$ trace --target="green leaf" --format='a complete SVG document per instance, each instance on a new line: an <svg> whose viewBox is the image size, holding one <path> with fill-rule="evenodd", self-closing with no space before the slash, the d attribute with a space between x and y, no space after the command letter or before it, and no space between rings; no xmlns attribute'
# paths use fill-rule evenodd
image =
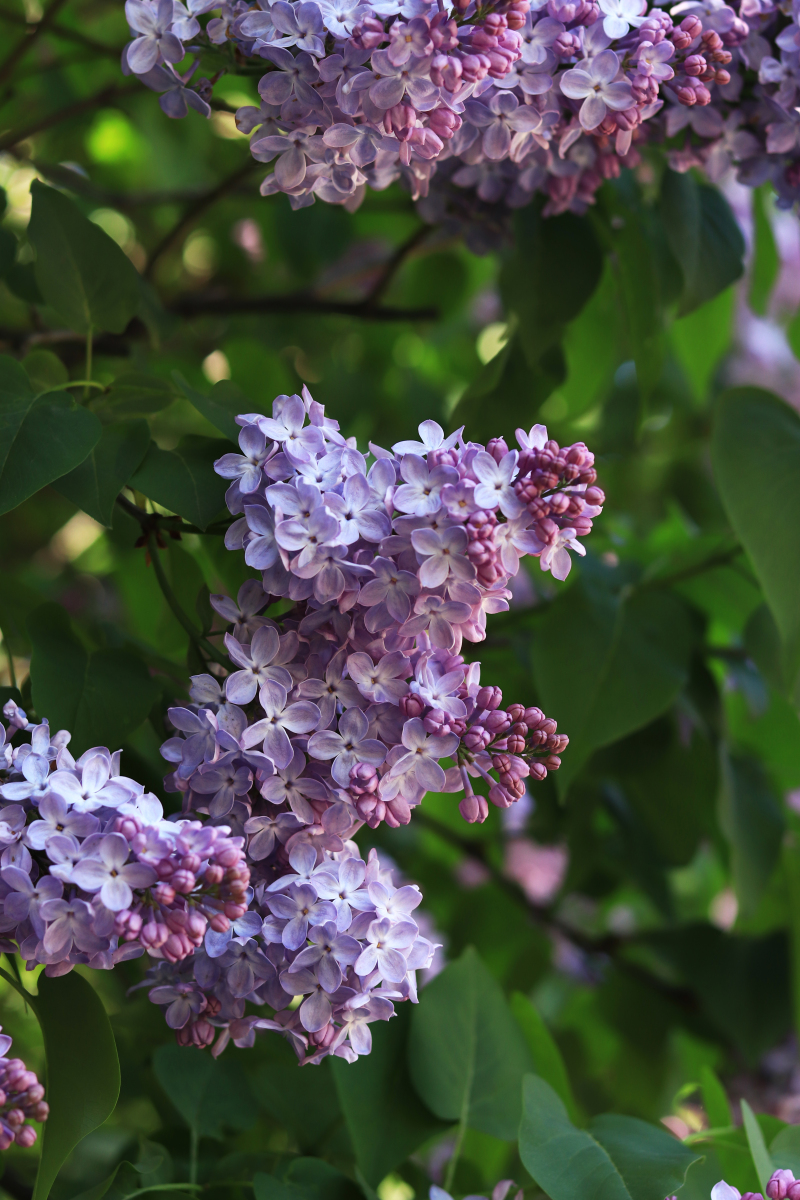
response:
<svg viewBox="0 0 800 1200"><path fill-rule="evenodd" d="M202 529L206 528L223 507L227 482L214 473L213 462L230 449L229 442L195 435L184 437L175 450L163 451L152 442L144 461L130 481L132 485L157 503L188 520Z"/></svg>
<svg viewBox="0 0 800 1200"><path fill-rule="evenodd" d="M300 1157L289 1162L277 1176L258 1173L253 1178L255 1200L363 1200L357 1187L347 1176L326 1162L318 1158Z"/></svg>
<svg viewBox="0 0 800 1200"><path fill-rule="evenodd" d="M160 411L175 401L175 394L168 382L158 377L138 372L129 372L116 377L108 391L99 401L95 402L95 409L116 417L145 415Z"/></svg>
<svg viewBox="0 0 800 1200"><path fill-rule="evenodd" d="M686 680L693 632L685 606L674 595L654 588L624 596L583 578L558 598L537 625L532 650L533 668L543 707L571 740L555 779L562 797L593 751L642 728L670 706ZM564 666L565 662L580 662L580 687Z"/></svg>
<svg viewBox="0 0 800 1200"><path fill-rule="evenodd" d="M28 619L28 630L32 645L31 674L33 700L38 716L49 720L53 729L65 728L72 732L71 747L76 756L91 746L102 745L115 749L145 720L158 694L158 688L143 661L128 651L117 649L86 650L73 632L67 613L58 604L45 604L36 609Z"/></svg>
<svg viewBox="0 0 800 1200"><path fill-rule="evenodd" d="M762 1190L766 1195L766 1185L774 1170L770 1155L766 1147L762 1131L750 1106L746 1100L742 1098L741 1107L743 1122L750 1150Z"/></svg>
<svg viewBox="0 0 800 1200"><path fill-rule="evenodd" d="M28 377L20 364L8 356L0 356L0 514L9 511L45 486L77 466L85 459L99 439L102 428L97 416L79 406L63 391L37 397Z"/></svg>
<svg viewBox="0 0 800 1200"><path fill-rule="evenodd" d="M732 334L735 299L735 289L728 288L696 310L673 323L670 330L670 336L673 348L682 368L692 383L696 399L702 402L706 398L715 369L730 346Z"/></svg>
<svg viewBox="0 0 800 1200"><path fill-rule="evenodd" d="M239 387L230 380L222 380L213 385L210 395L206 395L191 387L179 372L175 371L173 377L177 385L194 407L216 428L237 446L241 427L236 424L235 417L252 410L252 403Z"/></svg>
<svg viewBox="0 0 800 1200"><path fill-rule="evenodd" d="M796 1177L800 1176L800 1128L796 1125L789 1125L778 1133L770 1145L770 1158L775 1169L791 1169Z"/></svg>
<svg viewBox="0 0 800 1200"><path fill-rule="evenodd" d="M564 379L566 370L561 346L554 345L543 351L535 366L531 366L522 348L522 335L515 335L483 369L462 396L450 419L451 427L464 424L468 439L485 441L501 433L510 440L516 428L532 424L541 405Z"/></svg>
<svg viewBox="0 0 800 1200"><path fill-rule="evenodd" d="M533 1061L536 1074L547 1082L559 1096L573 1120L578 1115L565 1065L560 1051L538 1010L528 997L519 992L514 992L511 997L511 1010L522 1031Z"/></svg>
<svg viewBox="0 0 800 1200"><path fill-rule="evenodd" d="M548 1083L535 1075L524 1078L523 1111L519 1142L520 1155L527 1170L551 1200L586 1200L587 1196L611 1200L662 1200L682 1187L688 1168L701 1157L663 1130L634 1118L608 1114L594 1118L587 1130L576 1128L570 1121L562 1101Z"/></svg>
<svg viewBox="0 0 800 1200"><path fill-rule="evenodd" d="M432 1112L443 1120L464 1122L466 1126L509 1142L515 1138L520 1116L522 1076L531 1069L531 1058L525 1040L509 1009L500 987L489 973L474 949L468 948L424 989L414 1012L409 1047L409 1066L414 1087Z"/></svg>
<svg viewBox="0 0 800 1200"><path fill-rule="evenodd" d="M785 824L780 805L771 789L760 764L753 760L729 754L722 749L722 780L719 815L720 826L730 845L733 881L741 913L745 918L754 914L779 858Z"/></svg>
<svg viewBox="0 0 800 1200"><path fill-rule="evenodd" d="M787 650L791 680L795 678L800 657L800 605L796 602L800 591L800 526L795 515L800 509L800 416L774 394L752 387L731 389L721 396L716 409L711 448L715 477L730 523L748 553Z"/></svg>
<svg viewBox="0 0 800 1200"><path fill-rule="evenodd" d="M148 423L143 420L117 422L104 428L100 439L88 456L76 469L53 482L55 489L100 523L110 528L116 498L142 461L149 447L150 437Z"/></svg>
<svg viewBox="0 0 800 1200"><path fill-rule="evenodd" d="M520 343L530 366L535 367L546 350L560 342L565 326L579 314L594 292L600 280L603 266L602 253L590 223L582 218L570 213L544 219L535 205L519 209L515 217L516 244L513 252L502 265L499 288L507 311L515 314L519 322Z"/></svg>
<svg viewBox="0 0 800 1200"><path fill-rule="evenodd" d="M112 238L82 214L75 204L64 195L36 180L31 184L32 206L28 235L36 251L35 275L38 286L46 302L55 309L71 329L84 335L92 328L122 334L140 304L139 276L131 262Z"/></svg>
<svg viewBox="0 0 800 1200"><path fill-rule="evenodd" d="M15 260L18 244L17 239L10 230L3 228L0 231L0 278L3 278L11 267Z"/></svg>
<svg viewBox="0 0 800 1200"><path fill-rule="evenodd" d="M752 190L754 249L750 273L750 286L748 302L752 311L761 316L766 314L769 300L779 271L780 261L769 214L772 192L771 185L766 184Z"/></svg>
<svg viewBox="0 0 800 1200"><path fill-rule="evenodd" d="M744 240L729 205L717 188L698 183L691 174L668 170L664 173L660 199L660 210L670 247L683 272L684 284L678 310L679 317L687 314L714 297L743 274Z"/></svg>
<svg viewBox="0 0 800 1200"><path fill-rule="evenodd" d="M618 226L611 225L610 239L616 262L620 293L624 308L631 353L636 366L637 381L642 399L647 400L661 377L664 364L664 348L662 305L659 270L652 234L643 219L633 209L619 207L617 211Z"/></svg>
<svg viewBox="0 0 800 1200"><path fill-rule="evenodd" d="M29 304L43 304L44 300L36 280L34 262L24 263L14 262L5 274L5 282L11 292L20 299Z"/></svg>
<svg viewBox="0 0 800 1200"><path fill-rule="evenodd" d="M43 974L38 978L38 996L26 998L35 1011L43 1033L47 1065L46 1092L51 1113L44 1127L42 1152L32 1200L45 1200L61 1167L76 1145L110 1116L116 1105L120 1087L119 1063L113 1033L100 998L87 981L74 971L53 980Z"/></svg>
<svg viewBox="0 0 800 1200"><path fill-rule="evenodd" d="M224 1128L249 1129L254 1125L257 1117L257 1107L255 1099L240 1065L232 1059L216 1059L193 1047L186 1048L171 1044L159 1046L153 1058L154 1070L159 1083L177 1110L196 1135L222 1139Z"/></svg>
<svg viewBox="0 0 800 1200"><path fill-rule="evenodd" d="M373 1046L370 1054L360 1056L356 1063L350 1064L333 1057L331 1064L341 1107L355 1152L356 1162L368 1184L375 1187L427 1139L446 1128L423 1105L413 1089L406 1062L411 1013L406 1011L411 1006L403 1006L389 1023L375 1023L372 1027Z"/></svg>
<svg viewBox="0 0 800 1200"><path fill-rule="evenodd" d="M29 378L35 393L42 391L60 387L69 381L68 371L59 358L51 351L36 348L20 361Z"/></svg>
<svg viewBox="0 0 800 1200"><path fill-rule="evenodd" d="M714 1071L706 1064L701 1069L701 1088L703 1104L707 1115L710 1127L714 1129L727 1128L733 1126L733 1118L726 1092Z"/></svg>
<svg viewBox="0 0 800 1200"><path fill-rule="evenodd" d="M104 1179L100 1183L72 1198L72 1200L125 1200L139 1189L141 1185L141 1178L135 1166L124 1160Z"/></svg>

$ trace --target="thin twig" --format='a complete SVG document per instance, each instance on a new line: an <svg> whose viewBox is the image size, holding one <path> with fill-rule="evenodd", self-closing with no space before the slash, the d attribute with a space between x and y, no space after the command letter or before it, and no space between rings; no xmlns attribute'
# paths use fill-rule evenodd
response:
<svg viewBox="0 0 800 1200"><path fill-rule="evenodd" d="M16 64L36 41L52 24L57 14L67 0L51 0L50 5L40 20L12 50L0 67L0 85L9 78Z"/></svg>
<svg viewBox="0 0 800 1200"><path fill-rule="evenodd" d="M431 225L420 225L407 240L398 247L385 265L377 280L363 301L366 308L376 308L393 281L396 274L406 260L432 231Z"/></svg>
<svg viewBox="0 0 800 1200"><path fill-rule="evenodd" d="M191 202L175 225L163 238L150 255L144 274L146 278L150 278L158 261L181 237L199 217L230 191L248 175L261 165L250 158L230 175Z"/></svg>
<svg viewBox="0 0 800 1200"><path fill-rule="evenodd" d="M719 551L698 562L664 576L657 577L639 584L636 589L637 591L669 587L709 571L729 564L743 552L743 548L738 544L723 551Z"/></svg>
<svg viewBox="0 0 800 1200"><path fill-rule="evenodd" d="M198 295L187 294L179 297L166 307L178 316L225 315L292 314L305 313L319 315L339 315L377 321L426 321L437 320L441 314L436 307L402 308L387 306L374 307L363 301L340 301L324 299L308 292L297 292L281 295L253 297Z"/></svg>
<svg viewBox="0 0 800 1200"><path fill-rule="evenodd" d="M147 544L151 559L159 586L170 609L197 648L203 650L209 658L230 670L230 660L203 636L202 632L195 626L178 601L166 577L158 548L157 534L154 530L147 538Z"/></svg>
<svg viewBox="0 0 800 1200"><path fill-rule="evenodd" d="M0 137L0 151L8 149L36 134L44 131L64 121L80 115L93 109L139 91L139 85L110 85L92 96L87 97L17 130Z"/></svg>
<svg viewBox="0 0 800 1200"><path fill-rule="evenodd" d="M74 29L56 22L52 22L49 27L50 36L74 42L98 54L104 54L118 61L122 52L122 46L117 47L109 46L97 41ZM0 19L12 25L28 27L29 23L22 15L0 7Z"/></svg>
<svg viewBox="0 0 800 1200"><path fill-rule="evenodd" d="M183 521L179 516L167 516L162 514L145 512L127 499L124 495L120 494L116 499L117 504L140 524L144 535L148 535L152 532L158 533L160 528L171 534L224 534L236 518L232 517L229 521L225 521L214 523L205 529Z"/></svg>

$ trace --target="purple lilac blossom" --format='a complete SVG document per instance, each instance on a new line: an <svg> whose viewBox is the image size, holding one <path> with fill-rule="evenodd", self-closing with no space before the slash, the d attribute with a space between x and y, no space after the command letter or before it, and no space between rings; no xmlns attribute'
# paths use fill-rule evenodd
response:
<svg viewBox="0 0 800 1200"><path fill-rule="evenodd" d="M756 185L771 179L783 208L800 199L800 136L794 101L800 82L800 0L683 0L666 8L647 0L438 0L275 0L250 9L245 0L168 5L167 0L128 0L126 8L132 38L123 55L123 70L162 94L161 104L168 116L185 116L190 106L209 116L210 81L189 82L206 44L233 43L239 57L266 65L259 84L260 106L241 107L235 118L257 161L275 164L260 186L263 195L285 191L296 209L321 200L355 209L369 187L382 190L398 179L421 201L423 215L435 219L451 188L474 191L479 201L520 207L542 192L547 213L586 210L603 181L640 162L644 144L668 140L667 159L675 170L705 169L712 180L734 164L741 182ZM221 472L241 479L244 494L257 477L263 441L255 429L240 456L228 455ZM185 54L195 55L195 65L179 75L177 65Z"/></svg>

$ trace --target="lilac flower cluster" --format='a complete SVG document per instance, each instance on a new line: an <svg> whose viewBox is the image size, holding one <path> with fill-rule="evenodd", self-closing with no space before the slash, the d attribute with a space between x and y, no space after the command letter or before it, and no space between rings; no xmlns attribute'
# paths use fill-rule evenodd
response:
<svg viewBox="0 0 800 1200"><path fill-rule="evenodd" d="M37 1132L28 1121L45 1122L49 1114L49 1106L44 1099L45 1089L39 1082L35 1073L29 1070L21 1059L10 1059L6 1056L12 1045L12 1037L0 1032L0 1152L5 1152L14 1143L24 1148L29 1148L37 1141Z"/></svg>
<svg viewBox="0 0 800 1200"><path fill-rule="evenodd" d="M153 957L176 963L202 945L207 929L225 929L248 908L249 871L244 861L244 837L231 838L229 828L192 821L167 822L160 801L132 779L120 775L120 754L94 747L75 760L68 750L70 734L63 730L52 736L47 721L35 726L12 700L2 710L9 723L0 750L0 798L0 898L3 902L0 948L18 951L31 969L42 963L51 977L68 972L77 962L105 970L146 950ZM14 735L22 729L30 739L13 747Z"/></svg>
<svg viewBox="0 0 800 1200"><path fill-rule="evenodd" d="M231 482L226 499L235 519L225 539L262 578L246 581L236 600L212 596L214 608L231 627L224 641L233 670L193 677L189 705L168 710L175 733L161 748L172 768L164 786L181 797L181 810L165 819L161 801L120 771L120 755L96 746L73 758L69 733L34 724L10 701L0 754L0 946L57 976L79 963L105 969L146 952L157 963L142 982L182 1044L250 1046L258 1030L273 1029L289 1038L303 1062L315 1063L332 1053L351 1061L371 1048L370 1023L391 1018L395 1001L416 1000L416 970L429 968L436 948L412 916L422 897L414 884L396 885L373 849L364 862L352 837L362 825L404 825L426 791L464 792L458 808L468 822L485 820L489 802L506 809L525 794L525 780L558 768L567 739L538 708L503 704L500 689L480 684L480 663L465 663L461 643L484 640L487 614L508 608L508 583L527 553L562 580L603 502L590 453L582 443L562 450L540 425L517 433L519 451L494 438L483 448L426 420L417 439L396 444L390 452L371 445L372 465L304 389L303 396L278 396L271 416L239 416L241 454L227 453L215 466ZM476 778L488 786L488 799L472 789Z"/></svg>
<svg viewBox="0 0 800 1200"><path fill-rule="evenodd" d="M218 819L247 812L246 833L259 838L264 824L288 817L323 829L339 806L371 826L405 824L426 791L464 791L459 810L470 823L487 818L487 799L474 793L472 779L486 781L489 801L504 809L524 794L526 777L543 779L568 741L538 708L503 707L500 688L480 685L480 663L465 663L461 642L484 640L487 614L508 609L508 582L525 554L538 556L542 567L563 580L570 569L569 550L585 553L578 538L588 533L605 497L595 483L594 458L582 443L561 450L542 425L516 434L521 450L510 450L500 437L486 447L463 440L461 429L447 438L433 420L420 425L420 440L399 442L389 452L371 444L372 466L305 390L303 396L277 397L272 416L241 415L240 454L226 454L215 466L231 482L226 501L238 518L225 535L228 548L244 548L246 563L262 573L262 586L248 581L235 604L221 596L211 601L235 629L224 639L235 670L221 686L211 675L195 678L192 697L200 710L172 712L173 723L185 736L168 742L163 752L177 764L170 786L184 792L184 812L205 812ZM264 814L250 816L246 798L254 786L267 805ZM278 599L291 608L272 619L259 614Z"/></svg>
<svg viewBox="0 0 800 1200"><path fill-rule="evenodd" d="M351 1062L371 1051L371 1023L394 1016L394 1001L417 1000L416 970L429 967L437 947L421 935L412 914L423 898L416 885L393 886L391 871L383 867L374 848L365 864L353 842L329 836L321 846L296 835L288 856L289 872L256 886L253 907L225 934L207 933L204 950L177 964L160 964L145 983L152 1001L166 1008L166 1022L177 1031L179 1044L210 1045L220 1025L224 1028L211 1052L220 1054L231 1038L238 1047L251 1046L258 1030L277 1030L290 1040L303 1064L318 1063L330 1053ZM245 1003L274 1009L273 1017L245 1013Z"/></svg>
<svg viewBox="0 0 800 1200"><path fill-rule="evenodd" d="M401 177L415 198L424 197L438 168L446 185L476 191L480 200L522 206L538 191L547 197L545 212L585 209L603 181L636 164L645 142L671 140L670 160L679 170L702 165L715 180L735 161L741 181L755 185L772 178L784 206L800 198L800 120L793 100L800 80L800 1L754 0L681 0L669 9L640 0L451 0L271 0L127 0L126 12L133 38L123 54L123 69L162 94L161 106L170 117L185 116L189 106L210 115L211 81L189 83L203 56L216 67L215 77L252 59L264 64L259 107L242 107L235 117L257 161L276 164L261 186L262 195L286 192L295 208L312 204L315 198L355 208L368 187L382 189ZM196 57L187 70L178 70L188 54Z"/></svg>

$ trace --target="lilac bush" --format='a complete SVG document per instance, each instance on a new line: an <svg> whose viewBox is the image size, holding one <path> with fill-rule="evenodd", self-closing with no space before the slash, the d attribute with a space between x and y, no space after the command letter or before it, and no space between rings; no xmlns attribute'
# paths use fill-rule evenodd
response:
<svg viewBox="0 0 800 1200"><path fill-rule="evenodd" d="M800 7L768 0L682 0L668 9L642 0L457 0L302 0L224 1L127 0L126 12L133 38L123 55L123 69L162 94L160 104L169 117L185 116L190 106L210 116L211 81L190 82L203 55L216 52L221 71L263 65L259 107L242 107L235 116L239 129L252 135L250 147L256 161L275 164L260 186L263 195L286 192L295 208L321 200L356 207L367 188L383 189L400 177L416 199L427 196L435 174L452 187L475 190L480 199L519 207L543 192L548 213L585 210L603 181L640 162L643 145L667 141L669 164L682 171L698 165L715 181L735 162L740 180L753 186L772 179L784 207L800 198L800 121L794 106L800 53ZM196 57L186 71L182 59Z"/></svg>
<svg viewBox="0 0 800 1200"><path fill-rule="evenodd" d="M479 662L466 662L461 649L485 639L486 615L508 609L510 580L524 555L538 556L542 569L563 580L603 504L590 451L581 443L561 449L540 425L517 433L518 451L496 437L485 448L426 420L416 439L370 449L372 465L304 389L303 396L278 396L271 416L241 415L240 450L216 461L235 519L225 539L262 578L247 580L236 599L214 595L211 603L232 629L223 635L232 670L193 676L188 705L168 710L174 732L161 749L172 768L164 786L181 797L180 811L165 818L160 800L121 772L120 755L95 746L74 759L68 733L32 723L13 701L5 705L0 822L1 946L57 976L82 963L102 970L145 953L155 961L143 984L182 1044L251 1046L258 1030L276 1030L289 1038L304 1064L332 1053L351 1061L371 1048L370 1023L392 1017L395 1002L417 999L416 971L430 967L436 947L413 918L422 896L415 884L394 885L391 868L372 850L364 862L352 837L362 825L404 825L427 791L460 794L459 811L467 822L485 821L489 802L505 810L524 795L527 779L540 780L557 767L568 740L538 708L504 703L499 688L481 683Z"/></svg>

